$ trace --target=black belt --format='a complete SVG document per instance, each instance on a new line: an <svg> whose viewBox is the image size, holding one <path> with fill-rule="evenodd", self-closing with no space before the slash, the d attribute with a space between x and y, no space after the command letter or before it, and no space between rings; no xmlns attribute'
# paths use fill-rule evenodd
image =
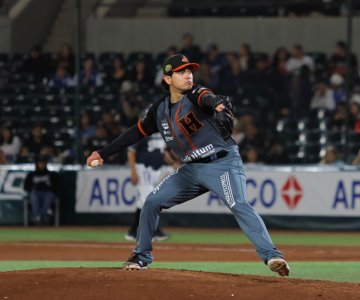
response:
<svg viewBox="0 0 360 300"><path fill-rule="evenodd" d="M227 156L228 152L224 150L219 151L219 152L204 158L197 159L193 161L187 162L190 163L208 163L216 160Z"/></svg>

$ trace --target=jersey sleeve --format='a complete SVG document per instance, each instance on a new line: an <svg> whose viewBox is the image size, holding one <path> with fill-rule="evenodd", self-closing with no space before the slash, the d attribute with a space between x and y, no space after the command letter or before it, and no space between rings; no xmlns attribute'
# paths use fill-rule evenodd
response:
<svg viewBox="0 0 360 300"><path fill-rule="evenodd" d="M137 126L140 132L145 136L149 136L154 133L159 132L157 125L157 110L159 106L163 99L160 99L160 100L153 103L143 118L138 121Z"/></svg>

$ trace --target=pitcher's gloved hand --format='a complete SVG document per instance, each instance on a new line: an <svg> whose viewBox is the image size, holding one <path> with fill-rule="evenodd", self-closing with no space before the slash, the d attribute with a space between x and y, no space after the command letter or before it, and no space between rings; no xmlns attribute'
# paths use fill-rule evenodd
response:
<svg viewBox="0 0 360 300"><path fill-rule="evenodd" d="M232 108L233 107L229 97L220 95L216 96L218 104L222 103L225 107L222 111L218 112L215 112L214 117L223 138L226 139L230 137L232 133L234 124L234 117L233 113Z"/></svg>

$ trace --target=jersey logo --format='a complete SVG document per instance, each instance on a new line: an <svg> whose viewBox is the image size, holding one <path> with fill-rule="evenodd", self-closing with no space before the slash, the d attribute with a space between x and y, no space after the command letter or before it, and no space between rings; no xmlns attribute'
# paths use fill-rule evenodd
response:
<svg viewBox="0 0 360 300"><path fill-rule="evenodd" d="M181 125L186 131L188 135L192 135L204 126L195 116L196 115L192 112L190 112L183 117L178 120L178 121Z"/></svg>

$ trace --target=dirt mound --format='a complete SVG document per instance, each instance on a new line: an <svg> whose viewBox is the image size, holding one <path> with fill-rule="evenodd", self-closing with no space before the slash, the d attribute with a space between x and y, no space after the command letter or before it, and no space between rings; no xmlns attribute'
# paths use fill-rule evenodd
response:
<svg viewBox="0 0 360 300"><path fill-rule="evenodd" d="M255 276L235 275L179 270L149 269L145 271L128 271L112 268L60 268L56 269L41 269L26 271L0 272L0 299L59 299L63 300L94 299L158 300L167 299L173 300L196 299L265 299L270 300L289 299L293 300L316 299L360 299L360 285L356 284L321 281L310 281L287 278L279 278Z"/></svg>

